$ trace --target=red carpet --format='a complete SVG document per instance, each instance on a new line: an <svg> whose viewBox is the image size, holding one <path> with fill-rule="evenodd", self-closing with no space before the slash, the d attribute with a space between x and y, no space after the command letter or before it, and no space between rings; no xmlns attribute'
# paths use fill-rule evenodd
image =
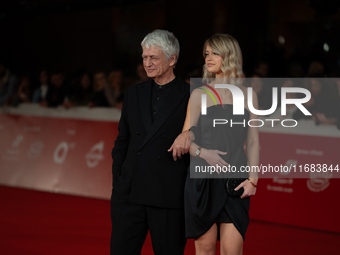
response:
<svg viewBox="0 0 340 255"><path fill-rule="evenodd" d="M69 254L94 255L109 254L110 226L110 205L109 201L57 194L0 186L0 199L1 203L0 214L0 255L7 255L17 254L26 255L52 255ZM336 234L251 221L244 246L244 254L260 255L273 254L277 255L290 254L340 254L338 247L340 240L340 235ZM149 236L143 248L143 255L153 254ZM194 254L194 246L193 241L189 239L185 255ZM321 218L328 215L320 215Z"/></svg>

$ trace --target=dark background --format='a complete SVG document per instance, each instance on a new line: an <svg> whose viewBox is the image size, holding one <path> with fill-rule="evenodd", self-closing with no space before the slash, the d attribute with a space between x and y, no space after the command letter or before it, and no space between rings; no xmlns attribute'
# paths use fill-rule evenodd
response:
<svg viewBox="0 0 340 255"><path fill-rule="evenodd" d="M245 73L251 75L257 62L263 60L269 63L269 77L287 77L289 67L293 62L301 64L305 73L310 62L314 60L321 61L325 66L327 75L340 69L340 21L339 0L294 0L276 1L272 0L250 1L231 0L227 1L215 0L200 2L177 0L148 1L96 0L59 0L41 1L10 0L2 2L0 6L0 58L5 59L12 71L18 74L25 72L38 74L41 69L46 68L50 69L57 68L66 73L71 73L83 68L93 72L100 70L109 71L115 68L122 69L127 76L134 76L136 65L141 62L141 50L140 43L146 34L157 28L166 29L174 33L179 40L181 47L180 59L176 68L178 73L183 74L194 65L201 67L203 63L202 48L204 41L215 33L227 33L233 35L239 42L243 53ZM285 39L283 44L279 42L279 35ZM328 52L324 50L325 44L330 48Z"/></svg>

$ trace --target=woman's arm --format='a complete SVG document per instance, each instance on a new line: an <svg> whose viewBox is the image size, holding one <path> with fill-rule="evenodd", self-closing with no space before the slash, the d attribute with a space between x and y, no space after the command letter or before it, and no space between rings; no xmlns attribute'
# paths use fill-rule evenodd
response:
<svg viewBox="0 0 340 255"><path fill-rule="evenodd" d="M255 170L258 166L259 162L259 128L257 127L249 127L248 129L246 145L247 152L248 164L251 170L249 174L249 177L251 181L255 184L257 184L258 174L259 173ZM257 100L256 93L253 97L254 107L256 108L255 101L255 99L257 104ZM257 119L256 115L252 113L250 113L250 119Z"/></svg>
<svg viewBox="0 0 340 255"><path fill-rule="evenodd" d="M199 147L201 149L201 153L198 156L205 160L209 165L214 166L218 165L222 167L225 166L229 166L229 164L222 159L219 155L225 155L228 153L217 150L211 150L203 148L202 149L197 143L193 142L199 137L195 137L192 131L190 131L190 149L189 151L192 156L197 156L196 153ZM187 130L193 126L197 126L199 121L201 108L201 96L204 92L201 90L194 90L191 96L191 100L189 100L186 119L182 130Z"/></svg>
<svg viewBox="0 0 340 255"><path fill-rule="evenodd" d="M242 187L244 188L244 192L241 197L242 198L253 195L255 195L256 191L256 187L258 182L258 173L256 169L259 163L259 132L258 127L248 127L246 146L248 162L250 169L249 175L249 179L241 183L235 190L237 190ZM252 98L253 96L253 104L255 109L258 109L258 101L256 93L253 90ZM250 119L257 119L256 115L250 112Z"/></svg>
<svg viewBox="0 0 340 255"><path fill-rule="evenodd" d="M197 138L189 129L194 126L197 126L199 121L201 108L201 96L204 92L196 88L192 93L189 100L187 108L186 118L183 127L182 132L175 140L173 144L169 150L173 152L173 157L175 161L183 155L189 152L191 155L196 156L196 150L201 147L194 142ZM217 150L212 150L201 148L201 152L199 155L199 157L203 158L209 165L214 166L218 165L222 167L223 166L229 166L229 164L223 160L220 156L228 153Z"/></svg>
<svg viewBox="0 0 340 255"><path fill-rule="evenodd" d="M199 119L200 103L200 94L201 94L198 90L194 90L190 96L187 107L186 117L184 123L182 130L182 133L178 135L171 147L169 148L168 152L172 152L175 161L183 155L189 152L190 148L190 140L194 140L193 133L189 131L190 127L194 125L197 125ZM194 109L191 113L191 108Z"/></svg>

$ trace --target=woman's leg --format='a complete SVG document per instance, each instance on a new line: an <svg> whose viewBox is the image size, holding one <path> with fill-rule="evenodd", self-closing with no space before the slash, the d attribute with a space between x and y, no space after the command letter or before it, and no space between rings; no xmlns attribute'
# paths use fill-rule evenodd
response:
<svg viewBox="0 0 340 255"><path fill-rule="evenodd" d="M195 245L196 255L215 255L216 251L217 235L217 226L215 222L212 227L204 234L196 239L195 240Z"/></svg>
<svg viewBox="0 0 340 255"><path fill-rule="evenodd" d="M220 250L221 255L242 255L243 253L243 238L242 236L236 228L233 223L220 223Z"/></svg>

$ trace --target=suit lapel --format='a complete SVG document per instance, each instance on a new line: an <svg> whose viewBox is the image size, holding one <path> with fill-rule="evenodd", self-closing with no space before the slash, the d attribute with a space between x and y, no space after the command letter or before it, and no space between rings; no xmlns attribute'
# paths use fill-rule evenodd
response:
<svg viewBox="0 0 340 255"><path fill-rule="evenodd" d="M164 123L172 113L175 109L182 101L184 98L186 94L185 86L183 86L183 83L179 76L178 79L174 86L171 90L158 114L157 113L157 117L154 122L151 126L150 129L147 130L147 134L142 143L139 149L141 149L159 129ZM151 94L150 96L150 103L151 101ZM151 118L151 111L150 114L150 120Z"/></svg>
<svg viewBox="0 0 340 255"><path fill-rule="evenodd" d="M151 96L152 82L151 78L147 83L142 85L138 87L139 111L140 109L141 116L147 133L152 125L151 106Z"/></svg>

